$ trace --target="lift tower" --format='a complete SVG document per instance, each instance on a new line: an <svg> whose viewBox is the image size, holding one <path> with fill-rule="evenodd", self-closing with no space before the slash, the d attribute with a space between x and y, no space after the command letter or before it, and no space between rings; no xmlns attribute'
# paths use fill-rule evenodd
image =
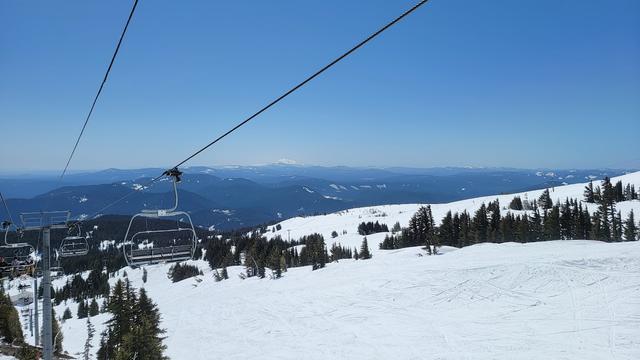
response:
<svg viewBox="0 0 640 360"><path fill-rule="evenodd" d="M28 231L32 230L42 231L43 248L41 257L43 278L42 282L43 290L43 323L42 334L43 360L51 360L53 355L52 313L51 294L51 287L50 264L51 260L50 233L52 229L66 229L70 216L70 211L51 211L49 212L43 212L23 213L20 215L23 225L23 230ZM38 289L33 289L37 295Z"/></svg>

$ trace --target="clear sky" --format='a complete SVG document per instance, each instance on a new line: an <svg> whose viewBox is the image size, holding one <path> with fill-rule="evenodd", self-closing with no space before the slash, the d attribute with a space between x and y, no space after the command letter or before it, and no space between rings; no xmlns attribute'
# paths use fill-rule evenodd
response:
<svg viewBox="0 0 640 360"><path fill-rule="evenodd" d="M540 0L431 0L427 5L237 133L192 161L188 165L259 164L286 158L307 164L371 166L428 166L597 167L640 167L640 1ZM413 4L409 0L241 1L140 1L125 41L70 169L124 168L173 165L295 84ZM2 127L0 171L62 168L85 118L133 1L29 1L7 0L0 2L0 120Z"/></svg>

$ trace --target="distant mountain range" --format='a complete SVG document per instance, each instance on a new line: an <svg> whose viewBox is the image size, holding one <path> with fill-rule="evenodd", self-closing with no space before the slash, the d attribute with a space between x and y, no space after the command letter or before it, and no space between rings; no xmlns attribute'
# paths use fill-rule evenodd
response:
<svg viewBox="0 0 640 360"><path fill-rule="evenodd" d="M226 230L275 221L299 215L308 215L331 212L354 207L386 204L447 202L484 195L516 192L581 182L606 176L617 176L629 171L602 169L584 170L481 168L364 168L305 166L285 164L260 166L193 167L182 169L185 173L180 189L180 208L189 211L196 225ZM107 210L108 214L128 215L146 209L170 206L172 199L170 181L160 181L148 189L141 189L141 185L163 172L158 168L126 170L115 169L67 175L62 183L52 176L26 175L0 178L0 189L8 200L14 219L21 212L32 211L69 209L76 218L89 216L134 189L142 190Z"/></svg>

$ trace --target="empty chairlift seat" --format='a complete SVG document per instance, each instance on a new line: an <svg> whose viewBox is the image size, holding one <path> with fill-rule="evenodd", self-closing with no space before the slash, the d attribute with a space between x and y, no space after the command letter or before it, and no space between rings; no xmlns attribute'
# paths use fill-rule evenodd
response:
<svg viewBox="0 0 640 360"><path fill-rule="evenodd" d="M175 202L173 208L152 210L146 209L131 217L122 245L126 261L129 266L137 266L165 262L174 262L188 260L192 258L195 251L197 236L190 216L187 212L176 210L178 206L178 197L177 184L180 180L181 173L176 169L171 169L164 174L171 177ZM157 222L151 225L157 229L133 232L135 219L144 219L146 225L150 219L163 220L171 220L164 222ZM167 226L174 222L175 226Z"/></svg>

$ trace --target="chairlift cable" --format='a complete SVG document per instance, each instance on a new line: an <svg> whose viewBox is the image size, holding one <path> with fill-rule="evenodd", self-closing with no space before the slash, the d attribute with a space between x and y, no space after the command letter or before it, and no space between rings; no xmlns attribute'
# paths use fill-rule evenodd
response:
<svg viewBox="0 0 640 360"><path fill-rule="evenodd" d="M66 173L72 159L77 149L80 140L83 135L87 125L90 119L98 99L103 89L116 58L126 33L129 25L133 16L139 0L134 0L130 13L120 37L110 62L100 86L94 98L93 102L72 150L70 154L66 164L60 176L59 180L62 180Z"/></svg>
<svg viewBox="0 0 640 360"><path fill-rule="evenodd" d="M299 89L318 76L348 56L392 26L404 18L429 1L430 0L421 0L421 1L390 22L385 25L369 36L347 51L295 86L241 122L206 145L174 166L174 168L178 168L193 158L232 133L270 108L294 92Z"/></svg>
<svg viewBox="0 0 640 360"><path fill-rule="evenodd" d="M13 220L12 215L10 211L6 201L4 197L0 191L0 198L2 201L4 205L4 207L8 215L10 222L15 225L14 221Z"/></svg>
<svg viewBox="0 0 640 360"><path fill-rule="evenodd" d="M430 0L421 0L411 8L407 10L399 16L376 31L347 51L298 84L287 91L252 115L247 118L186 158L170 169L143 185L141 191L146 187L150 186L164 176L172 176L172 171L177 171L178 168L229 135L261 114L291 94L299 89L342 60L347 57L392 26L400 21L426 3ZM132 191L102 208L89 218L91 218L100 214L107 209L124 200L137 192L139 190L132 190Z"/></svg>

